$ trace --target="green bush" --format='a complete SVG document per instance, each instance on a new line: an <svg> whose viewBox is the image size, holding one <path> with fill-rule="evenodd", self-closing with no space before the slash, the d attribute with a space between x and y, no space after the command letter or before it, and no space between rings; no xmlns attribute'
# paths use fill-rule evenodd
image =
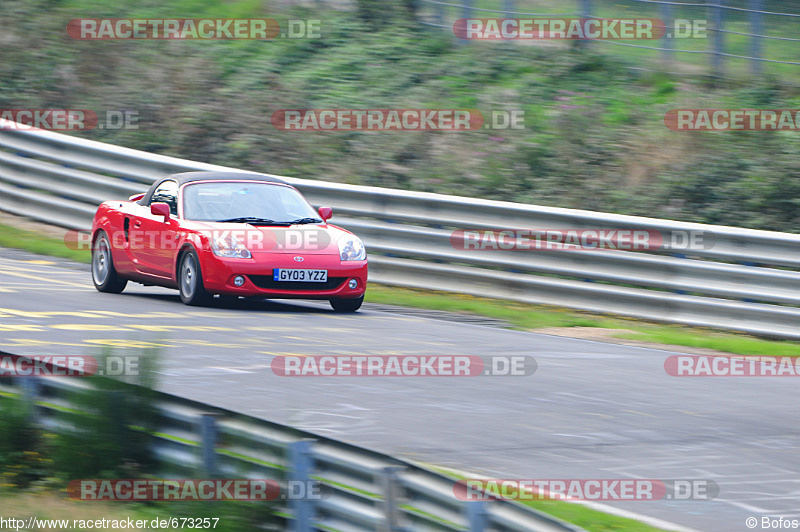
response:
<svg viewBox="0 0 800 532"><path fill-rule="evenodd" d="M53 443L53 464L56 471L66 480L86 478L137 478L145 473L152 472L153 458L149 450L150 431L154 423L154 379L157 350L144 350L139 355L139 375L125 378L130 382L104 377L92 377L90 381L93 387L76 394L71 401L72 408L81 413L69 416L75 430L60 431ZM99 369L104 368L110 350L105 350L99 358Z"/></svg>
<svg viewBox="0 0 800 532"><path fill-rule="evenodd" d="M24 398L12 396L10 397L0 397L0 487L6 487L27 488L33 483L46 477L51 472L51 461L48 456L46 435L33 423L33 405Z"/></svg>

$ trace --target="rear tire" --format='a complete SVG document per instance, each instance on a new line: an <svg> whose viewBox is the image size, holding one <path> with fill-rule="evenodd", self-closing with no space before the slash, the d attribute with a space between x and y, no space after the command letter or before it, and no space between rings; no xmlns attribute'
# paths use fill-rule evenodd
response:
<svg viewBox="0 0 800 532"><path fill-rule="evenodd" d="M127 280L118 275L114 266L110 243L107 234L103 231L99 231L92 248L92 256L91 263L92 279L95 287L99 292L112 293L121 293L127 285Z"/></svg>
<svg viewBox="0 0 800 532"><path fill-rule="evenodd" d="M361 297L353 299L331 299L330 303L333 309L337 312L345 313L349 313L356 312L361 306L365 297L361 295Z"/></svg>
<svg viewBox="0 0 800 532"><path fill-rule="evenodd" d="M178 281L180 297L184 304L192 306L200 306L208 304L211 300L211 296L205 289L203 284L202 275L197 254L193 249L185 253L181 256L180 263L178 270Z"/></svg>

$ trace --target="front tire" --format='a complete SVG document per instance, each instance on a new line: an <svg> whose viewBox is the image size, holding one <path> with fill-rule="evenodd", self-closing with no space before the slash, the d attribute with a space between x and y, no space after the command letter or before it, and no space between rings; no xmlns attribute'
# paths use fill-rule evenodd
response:
<svg viewBox="0 0 800 532"><path fill-rule="evenodd" d="M95 287L99 292L112 293L121 293L127 285L127 280L119 276L113 264L113 259L111 251L111 246L107 234L103 231L99 231L92 249L92 258L91 263L92 279Z"/></svg>
<svg viewBox="0 0 800 532"><path fill-rule="evenodd" d="M330 303L333 309L337 312L345 313L349 313L356 312L361 306L365 297L361 295L361 297L353 299L331 299Z"/></svg>
<svg viewBox="0 0 800 532"><path fill-rule="evenodd" d="M180 298L184 304L192 306L201 306L206 304L211 300L211 296L204 288L199 262L197 254L193 249L184 253L181 257L180 264L178 270L178 279Z"/></svg>

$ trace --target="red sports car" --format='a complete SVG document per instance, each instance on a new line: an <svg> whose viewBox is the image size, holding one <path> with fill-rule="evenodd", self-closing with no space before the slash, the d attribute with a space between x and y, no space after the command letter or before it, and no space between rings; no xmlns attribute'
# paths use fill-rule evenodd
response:
<svg viewBox="0 0 800 532"><path fill-rule="evenodd" d="M133 196L127 201L107 201L98 207L92 227L92 278L98 291L120 293L129 281L178 289L183 302L189 305L201 305L209 302L214 295L276 298L328 299L335 311L355 312L362 304L367 282L366 250L361 240L351 233L327 222L333 213L328 206L315 211L298 190L278 179L262 175L232 172L188 172L168 176L156 181L146 193Z"/></svg>

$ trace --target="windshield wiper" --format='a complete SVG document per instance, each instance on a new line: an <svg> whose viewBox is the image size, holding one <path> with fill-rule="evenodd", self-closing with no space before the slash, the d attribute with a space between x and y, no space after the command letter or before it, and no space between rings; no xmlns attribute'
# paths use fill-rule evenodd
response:
<svg viewBox="0 0 800 532"><path fill-rule="evenodd" d="M323 222L319 218L307 217L305 218L301 218L293 220L294 221L280 222L283 223L292 225L301 224L310 224L319 223Z"/></svg>
<svg viewBox="0 0 800 532"><path fill-rule="evenodd" d="M243 223L247 223L253 225L289 225L289 222L277 222L271 219L249 216L245 217L239 217L221 220L217 220L217 222Z"/></svg>

